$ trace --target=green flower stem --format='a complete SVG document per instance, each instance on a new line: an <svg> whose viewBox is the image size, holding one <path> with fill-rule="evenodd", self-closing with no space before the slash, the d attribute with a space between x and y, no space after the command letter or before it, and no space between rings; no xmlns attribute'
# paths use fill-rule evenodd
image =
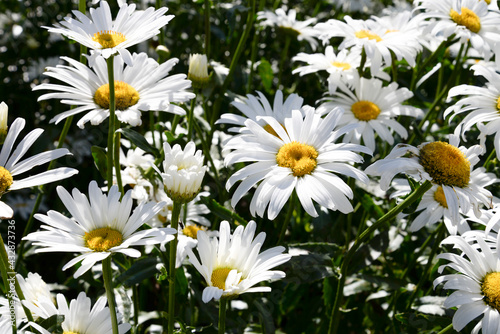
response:
<svg viewBox="0 0 500 334"><path fill-rule="evenodd" d="M439 332L437 333L440 334L444 334L450 332L452 329L453 331L453 324L450 324Z"/></svg>
<svg viewBox="0 0 500 334"><path fill-rule="evenodd" d="M494 159L496 155L496 149L494 148L490 153L485 162L484 165L483 165L487 172L489 169L489 167L492 162Z"/></svg>
<svg viewBox="0 0 500 334"><path fill-rule="evenodd" d="M297 196L295 191L293 191L290 199L289 200L287 212L282 223L280 234L278 240L277 245L281 245L284 239L285 234L293 213L296 202L296 200Z"/></svg>
<svg viewBox="0 0 500 334"><path fill-rule="evenodd" d="M369 227L357 238L354 244L347 252L342 263L340 277L337 288L336 296L330 320L329 334L337 333L340 317L340 306L342 302L343 292L349 264L359 247L372 235L372 233L396 217L396 215L422 196L422 195L433 186L430 181L426 181L402 202L388 212Z"/></svg>
<svg viewBox="0 0 500 334"><path fill-rule="evenodd" d="M164 28L160 28L160 32L158 36L159 40L158 39L159 45L165 45L165 43ZM155 9L158 9L162 7L162 0L156 0L156 4Z"/></svg>
<svg viewBox="0 0 500 334"><path fill-rule="evenodd" d="M196 103L196 97L191 100L191 104L187 114L188 128L187 138L189 141L192 140L193 126L195 125L192 123L196 122L196 120L194 116L194 110ZM194 91L195 95L197 95L196 89L192 90Z"/></svg>
<svg viewBox="0 0 500 334"><path fill-rule="evenodd" d="M253 36L251 47L250 63L251 63L250 67L250 71L247 84L247 88L246 90L247 94L250 93L251 87L253 81L253 77L255 72L254 66L257 54L258 48L257 49L258 42L260 35L260 29L256 29L256 30ZM260 0L259 3L258 7L258 11L263 11L265 6L265 0Z"/></svg>
<svg viewBox="0 0 500 334"><path fill-rule="evenodd" d="M221 297L219 301L219 310L218 329L218 333L220 334L224 334L225 332L225 325L226 313L227 303L227 299L223 297Z"/></svg>
<svg viewBox="0 0 500 334"><path fill-rule="evenodd" d="M210 15L211 9L210 4L210 0L205 0L204 3L204 9L205 23L204 21L205 27L205 54L207 57L207 59L210 59L211 30L210 29Z"/></svg>
<svg viewBox="0 0 500 334"><path fill-rule="evenodd" d="M107 60L108 77L109 87L109 123L108 127L107 156L107 175L108 189L113 185L113 150L115 127L115 97L114 74L114 56L110 56Z"/></svg>
<svg viewBox="0 0 500 334"><path fill-rule="evenodd" d="M168 334L172 334L174 329L175 303L175 288L176 274L175 276L176 268L176 258L177 242L178 238L176 233L173 240L169 244L170 248L169 257L169 290L168 317ZM171 220L171 227L177 231L182 204L178 201L174 201L173 204Z"/></svg>
<svg viewBox="0 0 500 334"><path fill-rule="evenodd" d="M117 182L118 187L121 194L122 198L124 194L124 189L123 187L121 175L120 156L120 143L121 135L120 133L115 131L114 138L114 165ZM118 128L119 126L119 122L116 122L117 126Z"/></svg>
<svg viewBox="0 0 500 334"><path fill-rule="evenodd" d="M283 48L279 65L278 82L278 90L280 87L282 79L282 75L285 62L286 59L288 55L288 52L291 41L291 37L290 34L286 33L285 42L285 44Z"/></svg>
<svg viewBox="0 0 500 334"><path fill-rule="evenodd" d="M118 334L118 326L116 310L114 294L113 289L112 275L111 262L111 255L102 261L103 278L110 314L112 325L112 334Z"/></svg>

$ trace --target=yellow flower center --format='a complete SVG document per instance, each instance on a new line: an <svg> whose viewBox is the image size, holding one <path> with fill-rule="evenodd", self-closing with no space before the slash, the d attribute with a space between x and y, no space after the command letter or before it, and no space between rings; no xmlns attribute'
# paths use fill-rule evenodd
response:
<svg viewBox="0 0 500 334"><path fill-rule="evenodd" d="M344 71L351 69L351 65L349 63L341 62L334 61L334 62L330 63L335 67L340 68Z"/></svg>
<svg viewBox="0 0 500 334"><path fill-rule="evenodd" d="M420 163L424 168L424 169L432 178L434 183L441 185L465 187L469 184L470 176L470 164L465 155L456 147L444 142L439 141L437 142L429 143L420 149Z"/></svg>
<svg viewBox="0 0 500 334"><path fill-rule="evenodd" d="M282 146L279 150L276 158L277 160L277 164L281 167L286 167L291 169L294 176L303 176L307 174L311 174L317 165L317 161L318 153L315 148L309 145L297 142L293 141L295 142L288 143Z"/></svg>
<svg viewBox="0 0 500 334"><path fill-rule="evenodd" d="M500 272L491 272L486 275L483 280L481 284L481 291L484 296L484 302L488 305L497 310L500 311Z"/></svg>
<svg viewBox="0 0 500 334"><path fill-rule="evenodd" d="M0 167L0 196L6 192L12 184L13 182L13 178L11 174L8 170L1 166Z"/></svg>
<svg viewBox="0 0 500 334"><path fill-rule="evenodd" d="M119 231L106 227L104 228L99 228L90 232L85 232L84 240L85 246L97 252L103 252L108 250L113 247L120 245L123 241L123 235Z"/></svg>
<svg viewBox="0 0 500 334"><path fill-rule="evenodd" d="M496 104L497 111L499 111L500 113L500 95L497 100L497 106Z"/></svg>
<svg viewBox="0 0 500 334"><path fill-rule="evenodd" d="M438 187L434 193L434 200L439 203L442 207L447 208L448 208L447 203L443 189L441 186L438 186Z"/></svg>
<svg viewBox="0 0 500 334"><path fill-rule="evenodd" d="M126 39L125 36L121 33L113 31L109 30L111 31L103 31L95 33L92 39L95 42L99 43L102 47L103 49L116 47L116 46L127 40Z"/></svg>
<svg viewBox="0 0 500 334"><path fill-rule="evenodd" d="M229 273L234 268L230 268L225 267L221 268L218 268L212 271L211 280L213 286L223 290L225 290L225 282Z"/></svg>
<svg viewBox="0 0 500 334"><path fill-rule="evenodd" d="M135 88L124 82L120 81L115 81L115 108L118 110L125 110L134 105L139 101L139 94ZM109 84L105 84L98 88L94 95L94 102L104 109L109 109Z"/></svg>
<svg viewBox="0 0 500 334"><path fill-rule="evenodd" d="M491 0L483 0L489 5L491 2Z"/></svg>
<svg viewBox="0 0 500 334"><path fill-rule="evenodd" d="M376 34L373 33L369 30L360 30L355 33L355 36L360 39L364 38L368 38L370 40L374 40L377 42L383 41L382 40L382 38Z"/></svg>
<svg viewBox="0 0 500 334"><path fill-rule="evenodd" d="M204 230L203 228L195 225L191 225L187 226L182 230L183 234L194 239L197 239L197 235L198 231L203 230Z"/></svg>
<svg viewBox="0 0 500 334"><path fill-rule="evenodd" d="M369 101L358 101L351 106L351 110L356 118L362 121L367 121L372 120L377 118L381 111L379 107L374 103Z"/></svg>
<svg viewBox="0 0 500 334"><path fill-rule="evenodd" d="M450 11L450 16L453 21L459 25L465 26L466 28L475 33L479 32L481 28L481 23L479 17L471 10L465 7L461 7L461 14L452 9Z"/></svg>

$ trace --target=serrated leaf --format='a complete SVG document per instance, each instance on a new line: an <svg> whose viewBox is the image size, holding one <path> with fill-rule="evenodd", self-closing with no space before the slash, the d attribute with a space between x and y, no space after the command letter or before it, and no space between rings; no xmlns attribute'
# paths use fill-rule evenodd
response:
<svg viewBox="0 0 500 334"><path fill-rule="evenodd" d="M226 208L213 199L206 197L201 197L200 200L202 203L206 205L211 212L223 220L232 221L236 223L240 223L241 225L245 226L249 223L236 213Z"/></svg>
<svg viewBox="0 0 500 334"><path fill-rule="evenodd" d="M155 157L159 157L160 153L158 149L149 144L145 138L139 133L131 129L126 128L122 128L116 131L121 133L129 140L135 145L145 151L145 152L153 154Z"/></svg>
<svg viewBox="0 0 500 334"><path fill-rule="evenodd" d="M107 156L106 151L104 148L96 146L92 146L91 149L92 156L94 160L96 167L104 179L107 179Z"/></svg>
<svg viewBox="0 0 500 334"><path fill-rule="evenodd" d="M257 69L263 86L266 92L270 93L272 88L272 83L274 78L274 74L270 63L265 59L261 59L260 64L259 64Z"/></svg>
<svg viewBox="0 0 500 334"><path fill-rule="evenodd" d="M116 278L117 282L122 284L126 287L130 287L141 282L145 279L152 277L158 272L156 265L160 262L159 258L155 257L147 257L138 260L127 270Z"/></svg>

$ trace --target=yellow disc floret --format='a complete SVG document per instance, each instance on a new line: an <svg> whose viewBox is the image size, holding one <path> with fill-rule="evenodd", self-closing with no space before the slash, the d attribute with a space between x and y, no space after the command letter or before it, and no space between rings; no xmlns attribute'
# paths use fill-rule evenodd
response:
<svg viewBox="0 0 500 334"><path fill-rule="evenodd" d="M349 63L334 61L335 62L331 62L332 66L342 69L343 71L347 71L347 70L351 69L351 65Z"/></svg>
<svg viewBox="0 0 500 334"><path fill-rule="evenodd" d="M190 226L186 226L182 231L183 234L194 239L197 239L197 235L198 231L203 230L205 230L201 227L196 225L188 225Z"/></svg>
<svg viewBox="0 0 500 334"><path fill-rule="evenodd" d="M484 296L484 302L491 307L499 311L500 311L500 272L491 272L486 275L483 280L481 284L481 291Z"/></svg>
<svg viewBox="0 0 500 334"><path fill-rule="evenodd" d="M470 163L467 159L464 153L454 146L444 142L439 141L426 144L420 150L420 163L431 177L433 182L440 185L455 186L462 188L468 186L470 178Z"/></svg>
<svg viewBox="0 0 500 334"><path fill-rule="evenodd" d="M499 111L500 113L500 95L497 99L497 104L496 105L497 111Z"/></svg>
<svg viewBox="0 0 500 334"><path fill-rule="evenodd" d="M211 276L211 280L212 286L216 287L220 289L225 290L225 282L230 271L233 270L232 268L225 267L214 269Z"/></svg>
<svg viewBox="0 0 500 334"><path fill-rule="evenodd" d="M135 88L124 82L120 81L115 81L115 100L116 104L115 106L116 110L125 110L134 105L139 101L139 94ZM94 95L94 102L104 109L109 109L109 84L105 84L98 88Z"/></svg>
<svg viewBox="0 0 500 334"><path fill-rule="evenodd" d="M465 7L461 7L461 13L456 12L455 10L451 9L449 14L452 20L459 25L465 26L466 28L475 33L479 32L481 28L481 23L479 17L471 10Z"/></svg>
<svg viewBox="0 0 500 334"><path fill-rule="evenodd" d="M351 106L351 110L356 118L362 121L367 121L372 120L377 118L381 111L379 107L374 103L370 101L358 101Z"/></svg>
<svg viewBox="0 0 500 334"><path fill-rule="evenodd" d="M367 38L370 40L374 40L377 42L383 41L382 40L382 38L369 30L360 30L355 33L355 36L360 39Z"/></svg>
<svg viewBox="0 0 500 334"><path fill-rule="evenodd" d="M286 167L291 169L294 176L303 176L307 174L311 174L317 165L317 161L318 153L315 148L309 145L293 141L284 145L280 148L276 157L277 163L280 167Z"/></svg>
<svg viewBox="0 0 500 334"><path fill-rule="evenodd" d="M104 252L109 250L110 248L118 246L123 242L123 237L122 233L114 229L107 227L104 228L99 228L87 233L85 232L84 240L85 246L97 252Z"/></svg>
<svg viewBox="0 0 500 334"><path fill-rule="evenodd" d="M442 207L447 208L448 208L447 203L443 189L441 186L440 187L439 185L434 193L434 200L439 203Z"/></svg>
<svg viewBox="0 0 500 334"><path fill-rule="evenodd" d="M0 167L0 196L6 192L7 192L9 188L12 184L13 182L13 178L11 174L8 170L1 166Z"/></svg>
<svg viewBox="0 0 500 334"><path fill-rule="evenodd" d="M99 43L102 47L103 49L116 47L118 45L122 43L126 40L125 36L121 33L109 30L110 31L102 31L95 33L92 39L95 42Z"/></svg>

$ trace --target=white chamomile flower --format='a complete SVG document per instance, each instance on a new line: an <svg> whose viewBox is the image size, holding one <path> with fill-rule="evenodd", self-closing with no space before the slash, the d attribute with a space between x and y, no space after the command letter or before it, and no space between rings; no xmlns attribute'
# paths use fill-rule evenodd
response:
<svg viewBox="0 0 500 334"><path fill-rule="evenodd" d="M57 294L57 314L64 315L64 320L61 324L62 329L64 334L93 334L97 333L102 334L113 334L112 323L109 308L105 306L107 301L105 297L100 297L92 307L91 300L84 292L80 292L76 299L71 300L69 306L65 297L61 294ZM118 333L123 334L130 330L131 326L127 323L122 323L118 325ZM52 334L39 325L34 323L29 324L44 334ZM117 314L119 323L121 319L121 315Z"/></svg>
<svg viewBox="0 0 500 334"><path fill-rule="evenodd" d="M462 236L450 236L441 243L451 244L461 252L461 254L447 253L439 254L438 258L449 261L437 269L441 273L447 266L458 273L443 275L434 280L434 287L444 282L443 288L456 290L445 301L444 306L448 308L457 307L452 321L454 329L459 332L469 323L482 315L471 333L478 333L482 328L482 333L498 333L500 329L500 293L498 287L500 283L500 260L498 251L493 251L483 239L484 235L475 234L474 244L470 244Z"/></svg>
<svg viewBox="0 0 500 334"><path fill-rule="evenodd" d="M133 64L131 55L127 48L147 40L159 34L161 28L167 24L175 15L163 15L169 10L165 6L157 9L150 7L143 11L136 10L136 5L123 3L120 7L119 12L113 21L109 4L105 1L101 1L99 8L90 8L90 18L76 9L72 12L76 18L66 18L57 25L53 27L45 27L50 32L59 33L93 50L94 51L89 59L90 66L92 66L97 56L101 55L106 59L117 53L121 55L126 63L131 66Z"/></svg>
<svg viewBox="0 0 500 334"><path fill-rule="evenodd" d="M481 215L480 208L481 204L491 208L492 202L492 195L485 187L497 181L492 173L486 173L483 167L473 169L479 161L479 155L483 153L483 149L478 145L474 145L467 149L462 146L458 147L459 143L459 136L449 135L449 143L440 141L424 143L417 147L403 144L398 144L387 157L372 164L366 170L366 174L381 176L380 183L381 190L387 190L394 176L399 173L405 173L419 180L427 180L442 187L445 199L453 221L458 222L460 218L460 212L467 213L472 209L477 217Z"/></svg>
<svg viewBox="0 0 500 334"><path fill-rule="evenodd" d="M257 91L258 97L248 93L245 99L238 99L230 103L241 112L244 116L238 115L231 113L222 114L220 118L216 123L217 124L225 123L240 126L238 127L232 127L227 130L230 132L243 132L248 131L244 125L246 120L250 119L265 127L270 130L270 126L263 120L262 116L269 116L275 118L279 123L283 124L285 118L291 116L293 110L298 110L302 108L303 98L296 94L290 94L283 102L283 94L281 90L277 90L274 99L272 107L267 98L261 92Z"/></svg>
<svg viewBox="0 0 500 334"><path fill-rule="evenodd" d="M344 37L344 41L340 44L339 49L354 47L363 48L366 53L366 57L370 60L370 67L372 74L377 75L383 67L391 65L393 55L399 60L405 59L411 67L415 66L415 59L417 54L421 49L417 34L406 35L400 31L393 31L389 30L381 23L371 19L367 20L358 20L352 19L349 15L344 17L345 22L333 19L323 23L318 23L315 27L320 33L319 37L324 43L328 43L332 37Z"/></svg>
<svg viewBox="0 0 500 334"><path fill-rule="evenodd" d="M220 226L219 237L211 238L203 231L198 231L198 242L197 249L199 258L188 248L189 260L204 278L208 286L203 291L202 300L206 303L213 299L218 300L222 297L228 297L250 292L271 292L271 287L253 287L259 283L265 281L280 279L285 277L285 272L269 270L287 261L292 257L288 254L282 254L286 249L281 246L274 247L260 253L260 251L265 239L265 233L261 232L254 238L257 223L250 221L246 227L238 226L232 235L230 231L230 226L227 221L223 221Z"/></svg>
<svg viewBox="0 0 500 334"><path fill-rule="evenodd" d="M356 152L372 153L366 147L354 144L334 144L336 139L352 128L346 127L333 131L342 115L342 111L338 108L333 110L323 119L313 108L308 107L303 110L293 110L291 117L285 118L282 124L272 117L263 117L269 129L250 119L246 120L245 125L250 132L234 136L225 145L224 150L234 150L225 157L225 164L229 165L244 162L253 162L232 175L227 181L226 188L230 189L236 182L241 181L232 197L231 204L234 208L238 202L253 186L259 184L250 204L250 213L262 217L268 206L268 217L271 221L278 215L294 190L307 213L314 217L318 215L312 200L331 210L339 210L343 213L351 212L353 208L348 199L353 197L352 190L337 174L353 177L366 183L368 179L364 173L349 164L362 162L362 159Z"/></svg>
<svg viewBox="0 0 500 334"><path fill-rule="evenodd" d="M65 148L57 149L40 153L26 159L22 159L34 143L40 136L44 130L39 128L33 130L26 135L13 151L14 143L27 122L21 118L17 118L11 125L1 149L0 154L0 198L7 192L41 185L62 180L78 173L78 170L71 168L61 167L27 177L23 179L18 179L18 175L28 172L37 166L44 164L71 153ZM11 207L0 200L0 218L5 219L12 218L14 213Z"/></svg>
<svg viewBox="0 0 500 334"><path fill-rule="evenodd" d="M424 33L447 38L454 34L459 39L462 44L470 42L473 48L481 53L486 59L490 58L494 44L500 39L500 31L498 25L500 18L500 13L494 10L490 10L486 1L470 0L444 0L440 1L426 0L416 0L414 2L418 10L425 11L420 14L424 19L430 19L428 26L424 29Z"/></svg>
<svg viewBox="0 0 500 334"><path fill-rule="evenodd" d="M423 116L423 112L419 109L409 105L403 105L404 102L413 96L412 92L406 88L398 88L398 84L394 82L387 86L383 86L383 81L376 79L371 79L361 78L353 82L353 91L344 85L339 85L340 91L333 95L330 101L324 103L318 108L318 112L322 113L327 112L337 106L343 108L345 112L339 122L339 126L351 124L358 124L358 127L344 136L343 141L350 143L360 143L362 139L364 144L374 152L376 147L375 136L375 132L383 140L390 144L394 144L394 140L392 132L396 132L403 139L407 138L408 133L405 127L400 124L396 119L400 116L418 117Z"/></svg>
<svg viewBox="0 0 500 334"><path fill-rule="evenodd" d="M178 143L171 148L170 143L165 142L163 147L165 155L165 159L163 162L163 168L164 172L161 172L153 165L162 178L167 195L174 201L185 203L192 201L198 195L207 167L203 163L204 158L201 151L196 149L194 142L188 142L183 151Z"/></svg>
<svg viewBox="0 0 500 334"><path fill-rule="evenodd" d="M30 233L24 239L32 241L34 246L40 246L34 252L62 252L83 253L67 263L62 269L65 270L80 262L81 266L74 274L75 279L88 270L97 262L105 259L115 253L120 253L133 257L139 257L141 253L130 246L138 246L156 244L172 240L176 230L168 228L155 228L136 231L155 216L164 206L166 202L156 203L152 202L139 204L131 214L132 206L131 189L122 198L117 186L112 186L108 195L102 193L96 182L92 181L89 185L89 198L75 188L71 194L62 187L57 187L57 192L61 200L74 219L68 218L56 211L48 211L46 215L38 214L34 217L47 225L42 225L42 231Z"/></svg>
<svg viewBox="0 0 500 334"><path fill-rule="evenodd" d="M314 51L318 45L317 39L318 32L313 28L309 26L317 21L315 18L310 18L303 21L298 21L296 18L296 10L292 9L288 10L288 14L285 10L287 8L278 8L274 13L270 11L262 11L257 13L257 20L261 20L260 25L263 26L269 26L279 28L296 37L298 41L306 40Z"/></svg>
<svg viewBox="0 0 500 334"><path fill-rule="evenodd" d="M22 304L29 309L32 314L36 317L48 318L56 313L50 311L47 313L45 308L41 308L38 306L43 299L50 301L54 304L56 300L55 299L55 294L53 295L49 287L41 277L38 273L33 273L29 272L25 280L20 274L15 275L17 280L20 288L24 296L24 300L22 300Z"/></svg>
<svg viewBox="0 0 500 334"><path fill-rule="evenodd" d="M189 59L188 79L193 82L193 87L197 88L201 88L205 87L209 80L208 67L208 62L206 54L190 54Z"/></svg>
<svg viewBox="0 0 500 334"><path fill-rule="evenodd" d="M185 115L185 110L172 103L185 102L195 97L193 93L185 90L191 87L191 83L184 74L168 75L178 61L177 57L160 64L143 53L138 54L134 53L131 57L134 66L126 65L120 56L115 57L114 72L114 81L116 108L116 115L120 121L135 126L142 125L141 111L157 110L181 115ZM44 83L35 87L34 90L49 90L56 91L40 96L39 101L55 98L60 99L62 103L78 107L64 112L54 117L51 121L57 123L66 118L83 112L87 112L76 124L82 129L85 123L90 121L92 125L98 125L109 116L109 82L106 63L103 57L96 57L94 66L90 68L79 62L67 57L60 57L72 66L61 65L49 68L46 75L59 80L68 85Z"/></svg>
<svg viewBox="0 0 500 334"><path fill-rule="evenodd" d="M490 135L495 134L494 139L494 144L497 156L500 160L500 116L499 112L500 100L500 75L495 70L479 65L474 65L471 68L476 76L481 76L485 78L486 82L484 87L480 87L469 85L461 85L454 87L449 91L448 98L456 97L461 95L465 96L453 105L446 109L444 116L452 114L452 119L457 114L468 113L457 128L462 128L462 138L465 140L464 134L473 126L479 123L486 123L481 128L484 135Z"/></svg>

